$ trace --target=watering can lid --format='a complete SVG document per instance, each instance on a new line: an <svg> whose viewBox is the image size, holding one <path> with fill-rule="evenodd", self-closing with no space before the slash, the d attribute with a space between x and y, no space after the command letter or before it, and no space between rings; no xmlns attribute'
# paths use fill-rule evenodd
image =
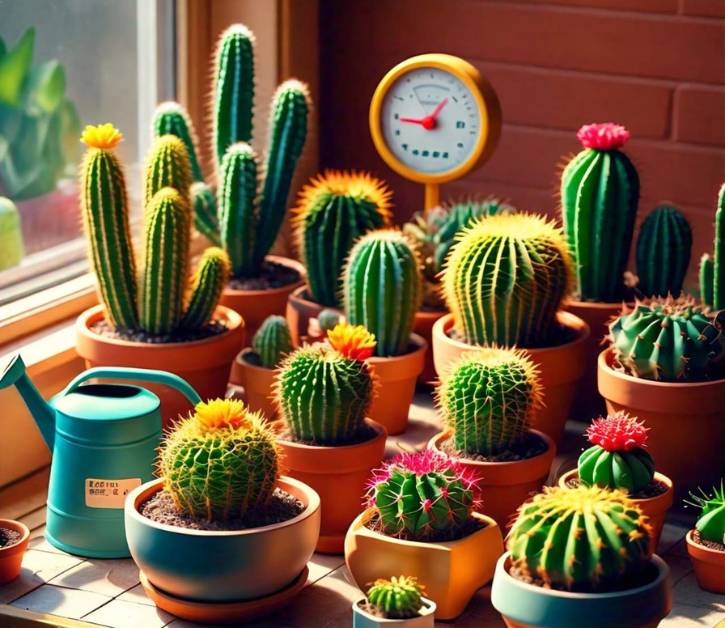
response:
<svg viewBox="0 0 725 628"><path fill-rule="evenodd" d="M52 404L58 411L67 416L81 419L98 420L114 420L129 419L150 414L158 410L160 403L158 396L145 388L128 384L107 384L85 384L66 394L61 393L52 399Z"/></svg>

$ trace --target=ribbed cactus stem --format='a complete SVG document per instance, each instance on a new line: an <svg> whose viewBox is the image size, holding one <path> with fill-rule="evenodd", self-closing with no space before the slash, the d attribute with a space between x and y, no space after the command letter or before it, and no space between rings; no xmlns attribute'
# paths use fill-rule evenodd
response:
<svg viewBox="0 0 725 628"><path fill-rule="evenodd" d="M163 135L154 140L147 160L144 179L144 208L148 206L153 196L162 188L169 187L176 189L188 203L190 186L192 182L189 158L184 142L174 135Z"/></svg>
<svg viewBox="0 0 725 628"><path fill-rule="evenodd" d="M710 307L712 307L714 300L713 290L714 282L714 267L712 259L710 255L706 253L700 259L699 275L700 295L702 303Z"/></svg>
<svg viewBox="0 0 725 628"><path fill-rule="evenodd" d="M252 347L259 357L264 368L275 368L284 356L293 350L290 329L284 316L272 315L265 319L260 327L252 339Z"/></svg>
<svg viewBox="0 0 725 628"><path fill-rule="evenodd" d="M217 246L221 244L219 229L219 223L217 213L216 198L213 191L205 182L197 181L191 185L190 194L194 217L194 224L197 230L213 244Z"/></svg>
<svg viewBox="0 0 725 628"><path fill-rule="evenodd" d="M368 589L366 595L370 604L378 610L386 619L405 619L417 617L422 605L421 598L423 588L414 577L401 576L399 577L393 576L389 579L377 579Z"/></svg>
<svg viewBox="0 0 725 628"><path fill-rule="evenodd" d="M185 329L200 329L206 326L211 320L222 292L230 276L230 263L227 255L221 248L211 247L205 250L200 260L191 285L191 292L188 305L180 326Z"/></svg>
<svg viewBox="0 0 725 628"><path fill-rule="evenodd" d="M176 102L168 101L159 104L155 111L152 123L155 137L160 137L164 135L173 135L179 138L185 145L189 159L192 179L197 182L205 180L198 158L196 134L190 118L183 106Z"/></svg>

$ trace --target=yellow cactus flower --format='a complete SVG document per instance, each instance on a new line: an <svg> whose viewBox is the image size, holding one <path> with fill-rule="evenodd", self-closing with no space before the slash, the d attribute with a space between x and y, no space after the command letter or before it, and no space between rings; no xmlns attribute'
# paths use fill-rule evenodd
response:
<svg viewBox="0 0 725 628"><path fill-rule="evenodd" d="M98 125L87 125L84 130L81 136L81 142L86 144L89 148L108 149L112 149L116 147L119 142L123 140L123 134L110 123Z"/></svg>
<svg viewBox="0 0 725 628"><path fill-rule="evenodd" d="M194 417L196 425L204 431L210 431L227 428L252 428L258 415L249 412L242 401L233 399L218 399L197 403L194 410Z"/></svg>
<svg viewBox="0 0 725 628"><path fill-rule="evenodd" d="M376 345L376 341L375 336L364 327L360 325L354 326L344 322L340 322L332 329L327 332L328 340L329 344L339 353L345 357L357 360L364 360L372 355Z"/></svg>

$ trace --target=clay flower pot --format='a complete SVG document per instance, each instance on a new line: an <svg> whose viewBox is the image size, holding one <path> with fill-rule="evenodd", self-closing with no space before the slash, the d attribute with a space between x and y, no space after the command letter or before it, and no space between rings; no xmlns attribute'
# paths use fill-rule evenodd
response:
<svg viewBox="0 0 725 628"><path fill-rule="evenodd" d="M185 342L157 344L131 341L99 335L90 328L104 317L103 307L99 305L88 309L79 316L76 323L76 349L79 356L85 360L87 368L105 366L137 367L169 371L183 378L205 399L225 396L231 365L243 343L245 326L242 318L235 311L220 306L215 310L214 318L224 323L228 329L223 333L200 340ZM189 401L178 392L165 386L139 382L139 385L152 391L160 398L162 416L165 426L182 414L186 414L192 409Z"/></svg>
<svg viewBox="0 0 725 628"><path fill-rule="evenodd" d="M362 443L339 446L318 446L278 439L282 455L281 463L285 473L309 485L319 494L321 502L321 519L320 536L315 550L324 553L338 554L343 552L345 534L351 522L362 510L366 483L370 476L372 469L380 465L384 455L386 435L385 429L376 422L366 419L367 425L376 431L376 436Z"/></svg>
<svg viewBox="0 0 725 628"><path fill-rule="evenodd" d="M491 592L491 602L495 609L500 612L508 628L582 628L654 628L669 614L672 604L668 565L656 555L650 559L650 581L638 587L621 591L602 593L575 593L548 588L526 583L510 575L510 555L507 551L498 561Z"/></svg>
<svg viewBox="0 0 725 628"><path fill-rule="evenodd" d="M537 412L532 421L532 427L548 435L558 447L574 397L583 375L582 365L585 359L586 347L590 332L586 323L571 313L560 311L557 315L558 323L574 333L574 339L567 343L552 347L531 349L522 348L539 368L540 379L544 392L544 407ZM452 338L449 334L453 324L452 314L448 314L437 321L433 328L433 354L436 371L440 375L450 363L456 360L464 353L476 350L480 348Z"/></svg>
<svg viewBox="0 0 725 628"><path fill-rule="evenodd" d="M286 308L286 317L290 330L293 346L300 346L304 338L308 336L310 321L317 318L322 310L326 309L330 309L338 311L338 308L325 306L311 300L306 285L296 288L289 296Z"/></svg>
<svg viewBox="0 0 725 628"><path fill-rule="evenodd" d="M237 355L232 366L230 378L230 383L244 388L247 406L253 411L261 411L265 418L271 421L275 418L277 410L272 398L273 389L275 378L278 373L277 369L266 368L260 365L254 364L246 358L253 352L251 348L246 348Z"/></svg>
<svg viewBox="0 0 725 628"><path fill-rule="evenodd" d="M433 326L437 320L447 314L448 310L437 310L433 311L425 310L419 310L415 315L413 327L413 332L424 339L428 344L425 356L425 361L423 370L418 379L419 384L429 385L436 380L436 371L433 363L432 340L432 332Z"/></svg>
<svg viewBox="0 0 725 628"><path fill-rule="evenodd" d="M725 405L725 379L699 382L663 382L634 377L613 369L614 356L611 348L600 353L598 360L598 390L605 400L609 412L624 410L644 421L648 428L648 450L657 463L657 468L671 479L674 485L674 499L679 500L686 497L690 491L695 490L703 478L719 477L722 472L722 453L725 449L725 431L723 427L723 409Z"/></svg>
<svg viewBox="0 0 725 628"><path fill-rule="evenodd" d="M693 538L693 530L690 530L686 536L687 550L694 567L695 575L700 588L712 592L721 594L725 593L725 552L707 547L696 542Z"/></svg>
<svg viewBox="0 0 725 628"><path fill-rule="evenodd" d="M464 467L474 472L479 481L477 485L483 501L483 509L487 515L494 519L502 530L506 528L519 506L527 500L532 493L538 492L547 480L556 451L556 447L551 438L542 432L530 430L546 443L546 451L536 456L522 460L502 462L485 462L468 459L462 456L455 457ZM428 448L442 452L442 446L451 436L451 430L439 433L429 441Z"/></svg>
<svg viewBox="0 0 725 628"><path fill-rule="evenodd" d="M659 542L665 520L666 513L672 505L674 493L672 481L666 476L656 471L654 479L667 485L668 489L665 493L650 498L632 499L649 518L649 522L652 527L652 537L651 550L655 551ZM579 477L577 468L567 472L560 477L558 481L559 486L566 488L568 480L580 478Z"/></svg>
<svg viewBox="0 0 725 628"><path fill-rule="evenodd" d="M367 359L378 382L376 393L371 405L370 414L379 423L384 426L389 435L395 435L404 432L408 423L409 410L415 391L416 381L424 367L427 344L425 340L416 334L411 334L410 350L406 354L388 357L372 357Z"/></svg>
<svg viewBox="0 0 725 628"><path fill-rule="evenodd" d="M264 259L269 262L286 266L295 270L299 274L300 280L277 288L254 290L237 290L226 287L221 296L220 304L230 308L238 313L243 317L247 332L247 337L251 339L263 321L270 315L285 315L286 306L289 295L303 284L306 276L305 266L294 260L279 256L269 255Z"/></svg>
<svg viewBox="0 0 725 628"><path fill-rule="evenodd" d="M421 608L417 617L406 619L394 619L386 618L371 614L364 608L367 598L363 597L355 601L352 606L353 614L353 628L434 628L434 616L436 609L436 603L424 597L421 597Z"/></svg>
<svg viewBox="0 0 725 628"><path fill-rule="evenodd" d="M428 542L410 541L391 537L369 529L365 525L376 511L369 507L352 522L345 538L345 558L347 566L359 587L364 587L378 578L388 578L397 573L415 577L425 588L426 595L437 604L436 619L449 620L461 614L476 591L491 580L496 562L503 551L503 541L501 531L496 522L488 516L476 513L472 515L485 526L465 537L454 541L442 542Z"/></svg>
<svg viewBox="0 0 725 628"><path fill-rule="evenodd" d="M0 528L4 528L16 531L20 534L20 539L12 545L0 547L0 585L10 582L19 576L23 557L28 547L30 531L25 524L9 519L0 519Z"/></svg>

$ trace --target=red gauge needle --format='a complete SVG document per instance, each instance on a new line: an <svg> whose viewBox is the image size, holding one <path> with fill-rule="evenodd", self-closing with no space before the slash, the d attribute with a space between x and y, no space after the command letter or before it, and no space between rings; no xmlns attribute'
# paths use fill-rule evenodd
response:
<svg viewBox="0 0 725 628"><path fill-rule="evenodd" d="M445 98L439 103L431 114L422 118L400 117L401 122L417 124L423 126L425 130L431 130L435 128L437 117L448 102L448 98Z"/></svg>

